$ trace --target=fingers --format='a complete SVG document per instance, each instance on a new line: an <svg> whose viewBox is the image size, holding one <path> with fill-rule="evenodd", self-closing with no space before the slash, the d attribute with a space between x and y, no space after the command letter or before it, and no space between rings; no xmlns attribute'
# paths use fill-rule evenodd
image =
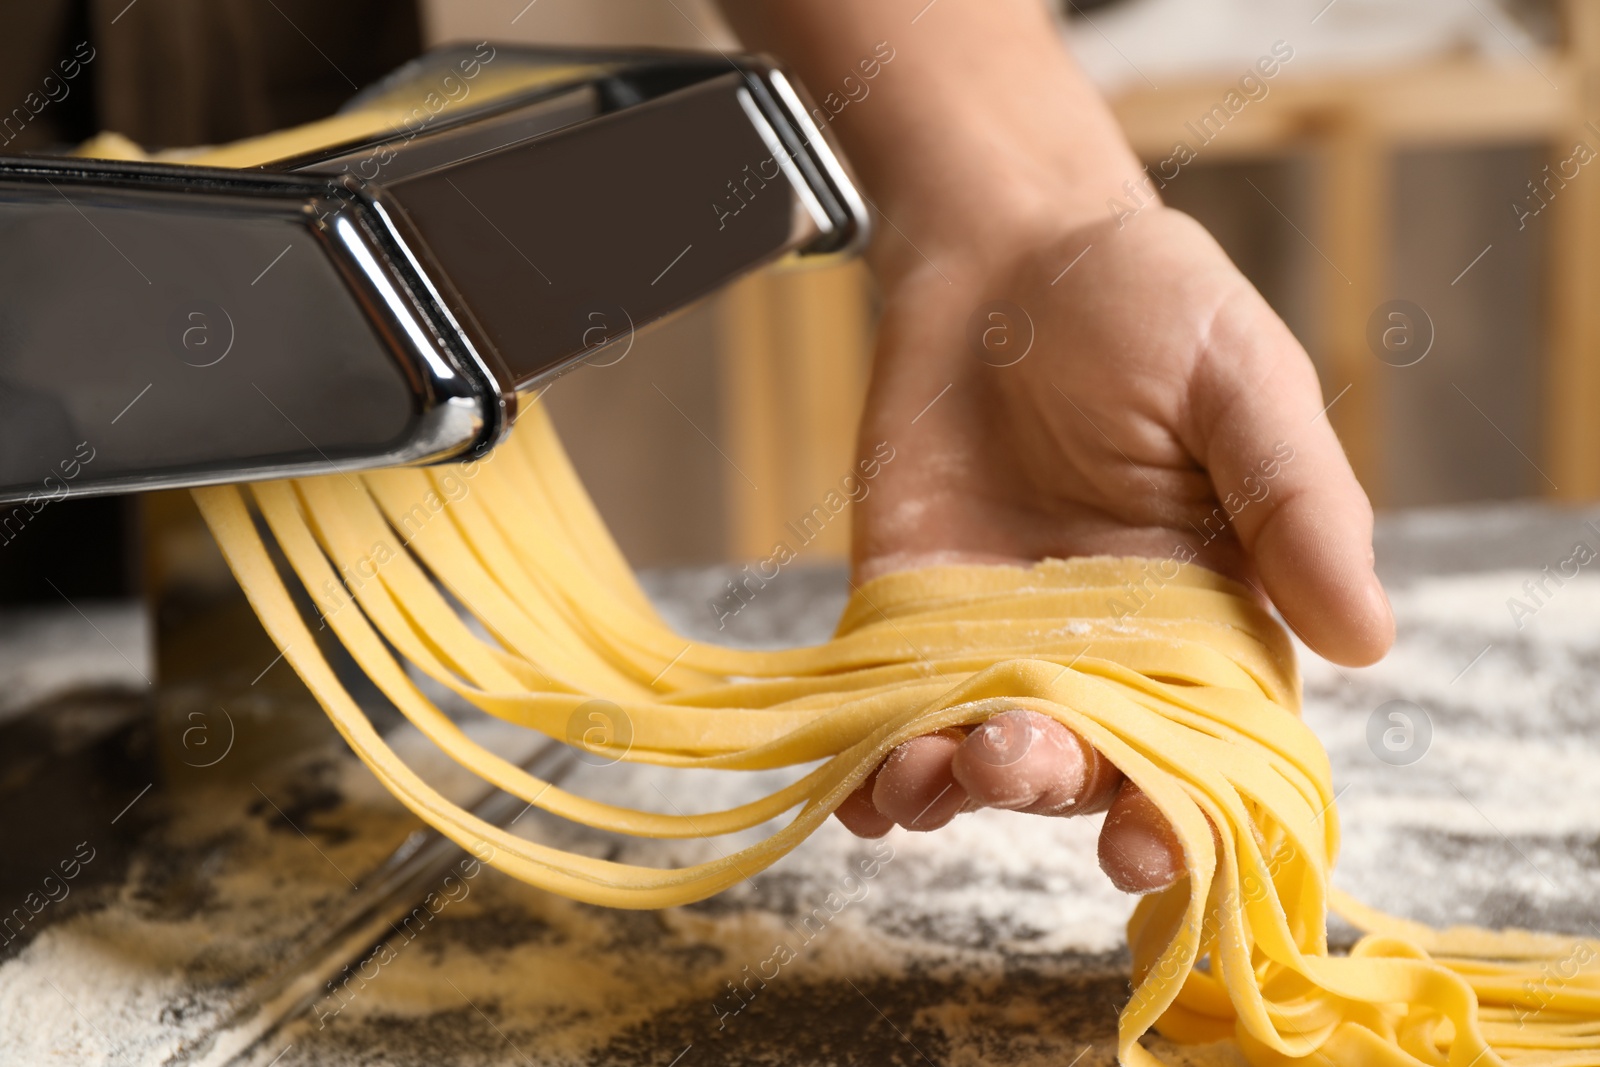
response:
<svg viewBox="0 0 1600 1067"><path fill-rule="evenodd" d="M976 805L1046 815L1074 815L1106 810L1122 777L1096 751L1055 720L1035 712L1018 710L998 714L975 729L957 748L952 759L952 776Z"/></svg>
<svg viewBox="0 0 1600 1067"><path fill-rule="evenodd" d="M876 769L864 784L850 794L835 811L836 815L850 832L861 838L875 839L883 837L896 825L894 820L878 811L872 800L872 793L877 777Z"/></svg>
<svg viewBox="0 0 1600 1067"><path fill-rule="evenodd" d="M1127 893L1147 893L1171 886L1184 872L1181 847L1174 831L1154 803L1133 783L1127 782L1120 789L1108 812L1100 835L1098 851L1100 866L1117 888Z"/></svg>
<svg viewBox="0 0 1600 1067"><path fill-rule="evenodd" d="M1196 377L1194 407L1201 440L1196 444L1241 542L1268 595L1290 625L1318 654L1345 665L1363 665L1379 659L1393 642L1395 620L1374 570L1371 505L1354 475L1324 411L1320 388L1308 358L1285 326L1253 292L1229 302L1217 314L1209 335L1204 370Z"/></svg>
<svg viewBox="0 0 1600 1067"><path fill-rule="evenodd" d="M922 831L937 829L951 821L966 805L967 795L952 775L952 757L965 738L958 731L948 731L912 739L893 750L879 769L872 791L872 803L882 815L908 829Z"/></svg>
<svg viewBox="0 0 1600 1067"><path fill-rule="evenodd" d="M1147 893L1168 887L1184 873L1181 847L1167 820L1142 791L1126 780L1103 756L1057 721L1030 711L1020 710L998 714L973 731L956 751L952 761L953 776L975 804L1037 814L1070 816L1109 810L1099 840L1099 859L1103 870L1119 890L1132 893Z"/></svg>
<svg viewBox="0 0 1600 1067"><path fill-rule="evenodd" d="M939 829L968 807L992 807L1044 815L1068 816L1108 811L1099 839L1099 864L1117 888L1128 893L1147 893L1168 887L1183 874L1183 857L1176 835L1155 804L1096 751L1055 720L1031 711L1017 710L996 715L964 737L959 731L947 731L911 740L892 751L872 777L848 797L835 814L857 836L879 838L897 824L918 832Z"/></svg>

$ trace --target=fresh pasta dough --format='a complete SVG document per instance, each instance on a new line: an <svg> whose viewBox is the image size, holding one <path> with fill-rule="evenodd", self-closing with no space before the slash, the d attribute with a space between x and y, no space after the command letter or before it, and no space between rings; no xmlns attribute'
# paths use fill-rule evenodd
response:
<svg viewBox="0 0 1600 1067"><path fill-rule="evenodd" d="M614 907L659 908L702 899L768 866L811 834L892 748L912 737L1023 707L1050 716L1089 741L1153 799L1179 835L1188 876L1139 902L1128 926L1134 986L1119 1021L1119 1061L1141 1067L1159 1062L1140 1040L1153 1030L1180 1044L1234 1039L1253 1064L1600 1065L1600 978L1595 942L1528 932L1438 931L1379 914L1331 889L1339 832L1326 752L1298 716L1300 694L1292 648L1281 627L1229 580L1173 561L1101 558L1043 562L1032 567L949 566L883 576L855 590L832 641L820 646L758 653L684 640L656 615L569 466L542 405L532 405L500 448L473 463L198 489L194 498L266 628L363 763L415 815L517 879L571 898ZM560 817L613 832L664 839L715 836L788 819L758 844L698 865L664 870L579 855L520 838L452 804L394 753L335 675L273 562L258 517L339 641L391 703L442 751L489 783ZM788 787L734 809L688 814L634 810L569 793L479 746L422 692L415 674L446 687L489 715L634 762L742 771L813 764ZM322 142L327 130L192 158L241 166ZM1369 933L1345 956L1329 954L1325 918L1330 906ZM614 733L572 732L596 714ZM457 604L491 635L487 640L464 621Z"/></svg>
<svg viewBox="0 0 1600 1067"><path fill-rule="evenodd" d="M1140 901L1128 926L1135 989L1120 1021L1119 1058L1130 1066L1158 1062L1138 1041L1152 1028L1180 1043L1236 1039L1252 1062L1268 1065L1308 1059L1339 1064L1600 1064L1600 981L1593 943L1550 935L1432 930L1383 916L1339 896L1328 883L1339 840L1329 765L1321 745L1297 716L1299 691L1292 649L1281 628L1229 580L1173 561L1093 558L1020 567L950 566L884 576L856 590L830 643L767 653L685 642L654 613L578 483L541 405L533 406L499 450L474 463L196 490L200 507L263 622L360 758L419 817L517 879L577 899L616 907L657 908L701 899L761 870L800 843L903 740L1024 707L1050 716L1087 739L1155 800L1180 837L1189 877ZM343 646L396 707L445 753L489 782L551 813L604 830L651 837L703 837L747 829L793 812L782 828L757 844L697 866L662 870L573 854L519 838L449 803L394 754L338 680L278 574L252 514L251 504ZM599 699L613 733L600 750L629 761L747 771L822 761L786 788L734 810L694 814L641 812L570 794L478 746L420 691L406 665L490 714L559 739L584 739L570 725ZM1330 905L1371 933L1346 957L1328 954L1325 915ZM485 641L467 627L446 592L493 635Z"/></svg>

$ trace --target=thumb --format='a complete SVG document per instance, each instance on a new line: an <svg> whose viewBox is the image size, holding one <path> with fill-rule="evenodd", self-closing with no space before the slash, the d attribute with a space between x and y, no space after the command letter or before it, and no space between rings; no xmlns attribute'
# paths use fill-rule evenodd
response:
<svg viewBox="0 0 1600 1067"><path fill-rule="evenodd" d="M1287 622L1315 652L1337 663L1355 666L1376 662L1394 642L1394 618L1374 568L1372 509L1329 422L1312 363L1288 329L1252 289L1218 310L1194 386L1193 407L1199 437L1196 454L1203 457L1220 501L1242 501L1234 517L1235 530L1266 591Z"/></svg>

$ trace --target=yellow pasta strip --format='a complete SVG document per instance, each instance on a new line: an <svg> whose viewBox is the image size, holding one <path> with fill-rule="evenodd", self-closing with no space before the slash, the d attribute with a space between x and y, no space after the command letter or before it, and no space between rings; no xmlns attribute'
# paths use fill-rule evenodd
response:
<svg viewBox="0 0 1600 1067"><path fill-rule="evenodd" d="M658 908L700 900L764 869L806 839L898 743L1021 707L1049 716L1085 738L1153 799L1180 840L1188 877L1140 901L1127 927L1135 988L1119 1019L1119 1062L1144 1067L1160 1062L1141 1042L1152 1030L1182 1044L1233 1038L1252 1064L1600 1066L1600 943L1545 933L1430 928L1373 911L1330 887L1340 837L1327 754L1298 717L1300 687L1288 635L1240 588L1213 573L1160 560L1095 558L1021 567L947 566L884 576L857 589L829 643L761 653L685 641L650 606L572 470L542 406L532 405L496 452L474 463L195 491L202 513L263 623L357 755L402 803L430 825L517 879L577 899L616 907ZM442 752L494 785L566 819L634 836L703 838L788 820L761 841L708 862L671 870L600 860L522 839L453 805L394 753L324 659L256 528L252 504L340 642L384 694ZM590 708L602 707L615 730L611 743L582 742L623 761L735 770L812 766L787 786L730 811L659 814L596 801L560 790L476 744L414 684L408 665L492 716L576 744ZM380 126L393 112L340 119L194 157L197 162L244 166ZM1368 933L1346 956L1329 954L1325 917L1331 907ZM443 589L491 636L468 627Z"/></svg>

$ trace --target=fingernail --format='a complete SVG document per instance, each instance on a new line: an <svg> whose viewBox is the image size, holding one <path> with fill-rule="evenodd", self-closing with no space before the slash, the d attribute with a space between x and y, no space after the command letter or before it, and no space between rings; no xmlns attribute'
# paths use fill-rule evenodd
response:
<svg viewBox="0 0 1600 1067"><path fill-rule="evenodd" d="M1098 851L1101 866L1116 887L1123 892L1141 895L1160 891L1173 886L1184 874L1180 847L1156 804L1130 783L1114 803L1101 832Z"/></svg>
<svg viewBox="0 0 1600 1067"><path fill-rule="evenodd" d="M1028 713L1019 711L1000 713L976 728L961 751L964 759L980 762L989 767L1001 768L1015 765L1027 755L1043 735Z"/></svg>
<svg viewBox="0 0 1600 1067"><path fill-rule="evenodd" d="M936 734L916 739L894 750L886 761L872 788L871 799L877 809L909 829L921 831L937 829L956 817L968 798L950 774L950 758L959 741Z"/></svg>
<svg viewBox="0 0 1600 1067"><path fill-rule="evenodd" d="M1063 810L1075 804L1083 783L1084 768L1072 746L1063 746L1066 731L1049 729L1054 724L1029 711L1019 710L1000 713L980 726L957 751L952 762L952 774L969 794L986 806L1033 811L1037 803L1052 804Z"/></svg>

